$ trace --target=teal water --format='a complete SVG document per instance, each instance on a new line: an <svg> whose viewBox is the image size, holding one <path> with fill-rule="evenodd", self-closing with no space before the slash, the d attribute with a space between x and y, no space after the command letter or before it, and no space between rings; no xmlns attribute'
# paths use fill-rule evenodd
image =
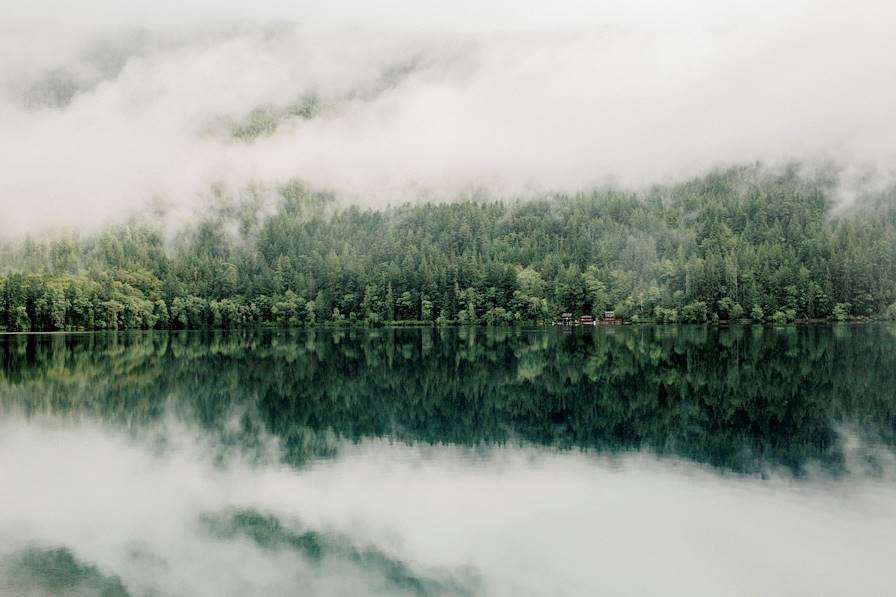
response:
<svg viewBox="0 0 896 597"><path fill-rule="evenodd" d="M0 335L0 595L653 595L725 595L887 594L896 526L896 327L887 325L794 327L639 326L577 330L422 329Z"/></svg>

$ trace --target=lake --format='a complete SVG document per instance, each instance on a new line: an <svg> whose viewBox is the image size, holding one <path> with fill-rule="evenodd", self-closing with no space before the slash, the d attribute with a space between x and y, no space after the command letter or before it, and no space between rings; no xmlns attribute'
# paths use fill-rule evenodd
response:
<svg viewBox="0 0 896 597"><path fill-rule="evenodd" d="M625 326L591 329L484 329L273 330L218 332L0 335L0 595L151 596L155 597L445 595L523 596L660 595L892 595L896 513L896 325L785 326Z"/></svg>

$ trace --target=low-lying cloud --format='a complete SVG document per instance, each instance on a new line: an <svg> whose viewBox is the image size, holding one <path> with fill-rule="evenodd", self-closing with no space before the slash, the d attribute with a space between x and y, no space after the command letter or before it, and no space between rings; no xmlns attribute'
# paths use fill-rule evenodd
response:
<svg viewBox="0 0 896 597"><path fill-rule="evenodd" d="M884 1L771 3L690 1L686 3L508 2L403 3L398 1L317 3L269 1L247 4L198 0L114 4L92 0L75 4L3 1L0 35L0 215L5 235L62 225L88 227L150 203L175 215L190 214L213 183L237 190L251 183L276 184L297 178L351 201L380 204L424 197L446 199L474 191L506 196L581 189L609 183L634 186L673 181L730 165L795 161L837 165L846 180L890 175L896 146L896 62L896 40L889 31L896 7ZM262 124L249 137L230 133L261 115ZM316 107L310 113L295 109L311 99Z"/></svg>
<svg viewBox="0 0 896 597"><path fill-rule="evenodd" d="M168 595L177 597L283 595L557 595L879 595L891 590L891 543L896 529L896 491L889 452L885 473L856 472L838 480L815 474L801 479L772 475L767 479L724 475L695 465L637 454L617 457L506 447L483 449L399 445L379 440L343 446L338 457L295 470L272 460L220 458L213 445L189 428L171 425L139 439L87 420L23 417L10 413L0 424L0 585L19 589L30 572L40 590L40 572L15 566L27 554L65 563L53 550L63 549L77 562L71 568L93 570L97 578L82 585L123 587L129 595Z"/></svg>

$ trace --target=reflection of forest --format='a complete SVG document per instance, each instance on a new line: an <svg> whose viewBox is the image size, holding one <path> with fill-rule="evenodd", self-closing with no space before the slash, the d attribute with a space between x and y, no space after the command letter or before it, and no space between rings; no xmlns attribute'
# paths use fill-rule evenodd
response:
<svg viewBox="0 0 896 597"><path fill-rule="evenodd" d="M301 594L317 594L308 589L308 581L300 575L309 573L301 567L303 561L312 563L334 574L337 569L346 578L364 578L373 585L383 587L383 594L399 596L463 597L481 593L480 581L472 570L428 570L423 574L374 546L354 544L349 537L306 529L295 531L275 518L252 510L238 510L203 514L199 521L199 530L210 539L222 541L249 541L258 548L284 556L295 556L285 568L292 572L301 571L297 578L305 586ZM142 591L128 591L121 579L80 560L69 548L50 549L33 547L10 554L0 554L0 595L38 596L51 595L64 595L72 597L126 597L148 594ZM134 557L148 555L136 550Z"/></svg>
<svg viewBox="0 0 896 597"><path fill-rule="evenodd" d="M520 441L559 447L611 451L645 449L745 472L772 464L800 472L810 462L837 469L844 460L836 429L841 422L890 447L896 442L896 374L895 327L880 325L838 327L640 327L566 332L486 329L329 330L193 333L142 333L0 336L0 400L28 412L83 413L130 425L153 421L168 409L213 431L229 430L231 441L250 442L260 425L281 439L288 458L297 465L310 456L327 454L336 438L392 437L403 440L471 445ZM244 426L235 436L223 423L236 414L241 414Z"/></svg>

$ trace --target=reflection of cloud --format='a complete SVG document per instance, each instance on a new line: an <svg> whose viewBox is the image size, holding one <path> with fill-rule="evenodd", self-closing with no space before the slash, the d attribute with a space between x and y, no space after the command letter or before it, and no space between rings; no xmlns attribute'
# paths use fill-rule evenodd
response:
<svg viewBox="0 0 896 597"><path fill-rule="evenodd" d="M478 585L472 573L463 573L460 580L439 573L440 578L430 578L414 572L402 562L390 557L374 546L358 547L345 537L303 529L295 530L283 525L277 518L252 511L241 510L211 514L202 516L203 525L212 536L225 539L247 538L263 549L292 551L320 566L345 565L359 568L370 576L367 582L375 582L390 594L433 595L473 595L473 591L465 588L465 584L471 587Z"/></svg>
<svg viewBox="0 0 896 597"><path fill-rule="evenodd" d="M673 6L655 2L551 4L461 1L446 8L384 0L364 4L262 1L250 11L233 2L134 2L113 8L97 0L62 7L38 0L27 3L4 1L0 59L0 161L0 205L6 234L61 223L86 227L152 200L165 204L174 217L192 213L197 196L217 182L239 190L252 180L272 184L298 178L352 200L383 203L418 197L442 198L479 190L502 195L574 190L611 181L637 185L680 179L717 166L764 161L836 162L850 188L890 180L896 126L891 111L896 95L890 4L873 0L853 2L738 3L719 11L718 4L699 0ZM234 142L215 127L230 122L244 141Z"/></svg>
<svg viewBox="0 0 896 597"><path fill-rule="evenodd" d="M476 452L460 448L400 446L379 441L344 446L340 456L299 471L274 463L250 465L237 459L217 462L207 445L185 429L168 428L164 442L143 443L86 423L22 419L13 415L0 424L0 555L32 548L68 548L81 566L90 566L105 578L117 577L131 594L210 595L261 595L280 594L351 595L394 594L400 585L407 594L450 594L469 589L485 595L680 594L885 594L889 587L889 544L896 529L896 489L891 482L858 474L838 482L828 477L801 479L724 476L693 465L636 455L609 459L580 454L497 448Z"/></svg>

